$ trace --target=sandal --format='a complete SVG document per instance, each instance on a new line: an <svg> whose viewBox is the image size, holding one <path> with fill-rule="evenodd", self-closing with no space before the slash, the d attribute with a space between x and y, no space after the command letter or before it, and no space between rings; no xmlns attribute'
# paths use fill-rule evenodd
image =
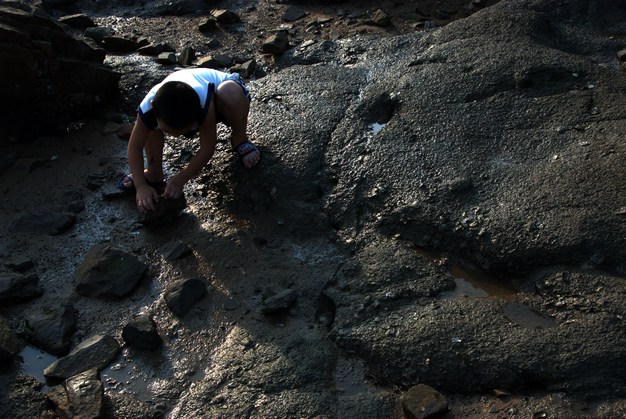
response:
<svg viewBox="0 0 626 419"><path fill-rule="evenodd" d="M136 190L131 174L127 174L118 181L117 188L125 192L134 193L136 192ZM158 191L164 189L166 185L166 181L161 181L155 182L147 181L148 185ZM125 186L125 181L130 180L130 186Z"/></svg>
<svg viewBox="0 0 626 419"><path fill-rule="evenodd" d="M255 152L260 153L260 151L257 146L256 146L248 140L233 148L233 152L243 161L244 157L249 154ZM258 162L258 158L253 164L249 165L245 163L243 164L248 168L255 166Z"/></svg>

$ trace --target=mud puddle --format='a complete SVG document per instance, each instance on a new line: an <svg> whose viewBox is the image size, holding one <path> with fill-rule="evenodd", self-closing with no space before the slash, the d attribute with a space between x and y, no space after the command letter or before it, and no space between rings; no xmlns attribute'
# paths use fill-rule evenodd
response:
<svg viewBox="0 0 626 419"><path fill-rule="evenodd" d="M374 393L379 393L380 389L375 384L368 381L366 369L363 360L349 358L343 354L339 354L336 361L334 375L335 389L339 398L346 397L346 398L361 394Z"/></svg>
<svg viewBox="0 0 626 419"><path fill-rule="evenodd" d="M551 328L558 327L558 324L554 318L545 315L523 304L511 302L504 305L502 309L506 317L513 322L525 328Z"/></svg>
<svg viewBox="0 0 626 419"><path fill-rule="evenodd" d="M44 374L44 369L57 360L57 357L39 349L33 346L28 345L18 354L22 361L20 369L24 374L31 376L44 385L40 390L44 393L48 392L51 388L47 383Z"/></svg>
<svg viewBox="0 0 626 419"><path fill-rule="evenodd" d="M514 296L518 294L518 290L510 282L492 275L487 272L460 261L449 260L446 256L423 249L418 249L418 252L429 259L435 264L445 270L446 273L454 278L455 286L453 290L442 293L440 299L446 300L462 298L484 298L492 296Z"/></svg>

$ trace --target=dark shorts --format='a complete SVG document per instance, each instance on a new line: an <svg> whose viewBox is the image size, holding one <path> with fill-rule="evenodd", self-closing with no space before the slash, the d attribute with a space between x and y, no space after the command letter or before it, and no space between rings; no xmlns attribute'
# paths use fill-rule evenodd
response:
<svg viewBox="0 0 626 419"><path fill-rule="evenodd" d="M241 78L236 78L238 79L232 79L232 81L234 81L241 86L248 101L251 101L251 95L248 89ZM216 121L219 123L223 123L228 126L230 126L222 114L218 111L216 106L215 110L216 114Z"/></svg>
<svg viewBox="0 0 626 419"><path fill-rule="evenodd" d="M241 78L231 80L240 85L243 90L246 97L251 102L251 95L248 89L245 84ZM231 126L226 120L224 116L217 110L217 107L215 107L216 118L216 122L225 124L227 126ZM194 137L197 133L199 129L195 129L183 135L188 138ZM214 98L217 96L213 96Z"/></svg>

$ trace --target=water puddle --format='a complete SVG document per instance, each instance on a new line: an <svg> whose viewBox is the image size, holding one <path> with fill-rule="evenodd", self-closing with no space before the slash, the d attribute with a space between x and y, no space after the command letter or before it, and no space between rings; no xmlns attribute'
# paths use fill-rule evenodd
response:
<svg viewBox="0 0 626 419"><path fill-rule="evenodd" d="M384 128L386 124L381 124L377 122L375 122L369 127L371 127L371 131L376 134L377 133L378 133Z"/></svg>
<svg viewBox="0 0 626 419"><path fill-rule="evenodd" d="M148 401L154 398L153 382L158 381L156 377L159 367L162 363L163 354L159 352L151 353L142 353L141 358L132 358L126 351L114 362L101 371L100 376L105 392L113 392L123 394L132 394L141 400Z"/></svg>
<svg viewBox="0 0 626 419"><path fill-rule="evenodd" d="M453 299L474 297L475 298L481 298L486 297L490 294L488 292L480 288L476 287L469 282L462 278L454 278L455 283L455 287L453 290L445 292L441 294L440 298L444 300Z"/></svg>
<svg viewBox="0 0 626 419"><path fill-rule="evenodd" d="M437 264L446 264L448 274L454 278L455 286L453 290L442 293L440 298L446 300L464 298L483 298L491 296L512 296L517 294L517 291L512 284L499 278L495 277L487 272L459 262L448 263L446 259L440 255L422 250L419 252Z"/></svg>
<svg viewBox="0 0 626 419"><path fill-rule="evenodd" d="M503 306L503 311L506 317L513 322L525 328L553 328L558 326L556 320L537 311L521 303L509 303Z"/></svg>
<svg viewBox="0 0 626 419"><path fill-rule="evenodd" d="M22 360L20 370L25 374L33 377L44 385L41 389L41 392L45 393L49 391L51 387L46 384L46 379L44 375L44 369L57 360L57 357L39 349L33 346L27 345L19 354Z"/></svg>
<svg viewBox="0 0 626 419"><path fill-rule="evenodd" d="M362 361L358 360L349 359L339 356L336 362L334 377L336 391L342 396L346 396L347 397L369 392L371 386L366 382L365 375L365 369Z"/></svg>

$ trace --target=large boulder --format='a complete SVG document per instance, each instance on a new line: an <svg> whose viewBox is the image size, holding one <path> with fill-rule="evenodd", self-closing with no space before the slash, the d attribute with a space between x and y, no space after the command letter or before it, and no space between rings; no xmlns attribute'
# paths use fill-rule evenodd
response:
<svg viewBox="0 0 626 419"><path fill-rule="evenodd" d="M53 129L63 131L67 123L99 110L116 95L119 76L103 64L104 51L71 35L54 19L42 11L19 1L0 4L0 96L4 99L0 105L1 137L8 136L27 138Z"/></svg>

